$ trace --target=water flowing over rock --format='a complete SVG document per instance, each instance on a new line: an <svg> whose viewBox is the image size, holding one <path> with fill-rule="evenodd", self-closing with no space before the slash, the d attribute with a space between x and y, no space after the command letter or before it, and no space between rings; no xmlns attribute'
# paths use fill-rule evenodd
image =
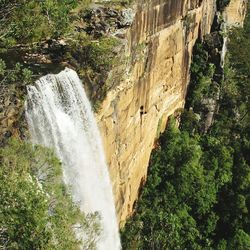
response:
<svg viewBox="0 0 250 250"><path fill-rule="evenodd" d="M56 75L49 74L36 81L35 86L28 86L28 96L26 104L26 115L33 144L40 144L54 149L57 155L63 163L64 182L71 187L74 201L79 202L81 210L87 213L98 211L101 216L102 233L97 248L102 250L115 250L120 249L120 244L119 235L111 184L100 137L99 131L89 102L83 88L80 80L75 71L67 69Z"/></svg>

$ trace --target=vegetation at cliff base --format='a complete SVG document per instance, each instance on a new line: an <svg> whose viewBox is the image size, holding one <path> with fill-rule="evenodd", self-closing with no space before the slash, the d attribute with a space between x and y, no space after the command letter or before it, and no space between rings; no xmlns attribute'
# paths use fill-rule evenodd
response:
<svg viewBox="0 0 250 250"><path fill-rule="evenodd" d="M93 249L100 233L99 216L96 214L82 215L77 204L73 203L69 191L63 183L61 165L59 161L55 156L52 151L39 146L33 146L30 144L16 140L10 140L8 144L0 149L0 188L1 192L0 199L0 249L7 249L80 249L80 245L85 249ZM86 235L82 239L76 236L76 231Z"/></svg>
<svg viewBox="0 0 250 250"><path fill-rule="evenodd" d="M150 162L148 178L137 203L134 216L128 220L122 232L122 241L123 249L194 249L243 250L250 249L250 143L250 131L249 102L250 92L249 74L250 70L249 65L250 18L248 15L244 28L233 29L230 35L229 53L222 73L219 65L213 62L210 52L214 52L205 42L196 44L191 71L191 80L186 107L182 113L179 129L174 118L170 118L167 130L162 134L159 140L159 147L154 150ZM213 120L207 119L213 113Z"/></svg>

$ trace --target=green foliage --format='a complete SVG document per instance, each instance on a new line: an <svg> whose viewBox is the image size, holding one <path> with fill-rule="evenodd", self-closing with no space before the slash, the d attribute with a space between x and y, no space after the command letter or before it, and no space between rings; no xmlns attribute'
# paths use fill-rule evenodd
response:
<svg viewBox="0 0 250 250"><path fill-rule="evenodd" d="M73 30L72 22L74 18L70 13L77 7L81 6L84 7L90 2L87 0L46 0L40 1L28 0L14 1L0 0L0 28L1 26L0 35L0 47L8 47L20 43L28 43L37 42L47 38L57 38L62 36Z"/></svg>
<svg viewBox="0 0 250 250"><path fill-rule="evenodd" d="M236 249L241 250L250 249L250 235L246 233L242 230L238 230L232 240L230 240L229 245L229 249Z"/></svg>
<svg viewBox="0 0 250 250"><path fill-rule="evenodd" d="M126 226L125 230L122 235L125 249L134 249L131 244L140 244L138 249L180 249L202 249L211 245L212 241L211 236L215 230L218 219L218 215L214 213L213 208L217 201L217 195L220 187L231 181L232 155L230 149L225 147L216 139L212 137L202 138L198 136L192 137L186 132L182 132L177 129L172 121L167 130L160 138L160 148L153 153L151 161L148 179L138 203L137 213ZM133 233L137 230L137 234Z"/></svg>
<svg viewBox="0 0 250 250"><path fill-rule="evenodd" d="M90 41L89 44L86 44L84 49L86 54L87 61L85 62L86 66L90 66L94 71L99 72L106 71L110 70L110 69L114 63L115 58L113 52L114 47L118 45L118 41L116 38L112 37L103 37L96 41Z"/></svg>
<svg viewBox="0 0 250 250"><path fill-rule="evenodd" d="M195 45L193 58L191 66L191 79L189 87L189 94L187 98L187 106L189 107L193 107L197 113L198 112L201 111L204 106L202 102L206 97L210 97L213 93L214 85L213 81L213 77L215 73L215 65L209 62L209 57L208 52L205 48L204 44L198 43Z"/></svg>
<svg viewBox="0 0 250 250"><path fill-rule="evenodd" d="M70 63L76 67L79 74L90 86L89 86L92 91L94 95L94 109L98 110L100 102L106 96L107 90L113 86L115 78L119 77L119 72L114 72L115 76L112 78L108 78L111 69L116 66L120 59L118 52L120 44L119 40L117 38L110 36L103 36L97 39L93 40L93 38L87 35L82 34L78 34L70 43L70 48L67 54L67 59Z"/></svg>
<svg viewBox="0 0 250 250"><path fill-rule="evenodd" d="M70 50L68 53L68 60L76 59L79 64L79 67L83 68L86 72L88 70L93 72L94 70L96 74L106 72L111 69L111 68L115 62L115 56L116 54L114 50L115 46L120 45L117 39L113 37L104 36L99 38L98 40L94 40L89 36L82 34L78 34L75 38L70 45Z"/></svg>
<svg viewBox="0 0 250 250"><path fill-rule="evenodd" d="M4 62L1 58L0 61L0 85L6 84L10 84L14 83L20 86L20 85L24 85L32 83L33 77L32 71L27 68L24 68L20 63L16 63L15 67L11 69L6 67L5 60Z"/></svg>
<svg viewBox="0 0 250 250"><path fill-rule="evenodd" d="M5 58L9 58L15 52L14 62L17 61L23 64L29 63L35 72L39 71L40 73L48 70L61 68L66 62L76 69L82 79L86 84L93 95L92 100L95 104L96 111L99 106L97 102L102 100L106 96L107 90L119 81L124 71L121 67L114 72L112 76L109 73L113 66L118 64L118 56L120 45L119 40L112 36L106 35L101 35L97 38L87 34L83 25L83 18L86 14L86 10L92 0L44 0L40 1L30 0L13 1L7 0L0 0L0 52ZM15 67L0 61L0 82L5 84L16 83L30 83L32 73L28 69L24 69L19 63ZM118 4L125 5L130 1L115 1ZM115 4L112 0L109 4ZM40 58L46 58L46 60L40 60ZM90 23L95 20L89 20Z"/></svg>
<svg viewBox="0 0 250 250"><path fill-rule="evenodd" d="M176 128L175 123L171 120L167 129L159 140L159 147L152 153L149 170L148 179L138 201L135 214L127 223L122 232L122 239L123 249L216 249L221 250L250 249L250 219L249 215L250 205L250 131L249 78L250 66L249 45L250 35L249 30L250 24L248 15L244 29L233 30L230 36L229 53L224 69L224 77L217 86L220 95L218 100L219 112L215 114L215 120L208 133L204 134L200 128L203 117L199 114L202 108L202 99L209 97L213 91L213 80L215 72L214 66L210 62L209 55L203 44L198 44L195 48L191 70L191 84L187 100L188 109L183 112L181 119L180 130Z"/></svg>
<svg viewBox="0 0 250 250"><path fill-rule="evenodd" d="M81 243L86 250L94 247L96 239L100 231L97 214L85 216L81 213L77 205L73 203L68 191L62 181L61 164L51 151L39 146L35 146L19 141L11 140L8 145L0 149L0 187L1 191L0 202L0 240L1 248L6 249L79 249ZM78 227L79 232L85 232L86 236L83 242L75 236L75 231Z"/></svg>
<svg viewBox="0 0 250 250"><path fill-rule="evenodd" d="M181 121L180 127L181 129L186 131L192 134L196 131L199 131L199 124L200 116L198 114L194 113L193 109L189 109L189 110L184 109L184 111L182 113L181 117L182 123Z"/></svg>

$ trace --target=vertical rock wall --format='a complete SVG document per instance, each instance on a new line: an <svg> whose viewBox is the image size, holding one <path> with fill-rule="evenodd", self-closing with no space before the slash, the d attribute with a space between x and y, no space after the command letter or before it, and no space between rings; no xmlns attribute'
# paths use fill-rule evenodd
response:
<svg viewBox="0 0 250 250"><path fill-rule="evenodd" d="M229 26L231 25L235 25L242 26L244 21L247 10L247 8L248 0L231 0L229 5L226 8L223 14L224 19Z"/></svg>
<svg viewBox="0 0 250 250"><path fill-rule="evenodd" d="M189 80L189 69L191 61L192 50L197 38L201 37L210 32L216 10L216 0L149 0L139 2L133 23L126 33L127 44L125 53L125 57L129 62L122 79L107 95L98 114L99 124L103 137L107 160L112 178L118 216L121 223L131 214L140 189L146 179L150 155L156 139L160 132L164 130L169 116L184 105L186 91Z"/></svg>

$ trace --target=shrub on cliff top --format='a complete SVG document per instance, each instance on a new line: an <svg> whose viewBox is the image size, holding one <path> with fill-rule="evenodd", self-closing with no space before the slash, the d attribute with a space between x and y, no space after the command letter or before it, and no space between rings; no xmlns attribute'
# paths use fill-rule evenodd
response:
<svg viewBox="0 0 250 250"><path fill-rule="evenodd" d="M4 60L0 59L0 85L7 84L11 84L13 83L18 85L18 86L32 83L32 75L33 75L32 71L25 67L19 63L15 63L17 64L12 68L7 68L6 64Z"/></svg>
<svg viewBox="0 0 250 250"><path fill-rule="evenodd" d="M73 15L70 13L77 7L82 8L89 3L89 0L45 0L41 1L27 0L14 1L6 0L0 0L0 47L6 47L17 44L23 44L42 41L41 40L49 38L57 38L62 36L73 29L72 22Z"/></svg>

